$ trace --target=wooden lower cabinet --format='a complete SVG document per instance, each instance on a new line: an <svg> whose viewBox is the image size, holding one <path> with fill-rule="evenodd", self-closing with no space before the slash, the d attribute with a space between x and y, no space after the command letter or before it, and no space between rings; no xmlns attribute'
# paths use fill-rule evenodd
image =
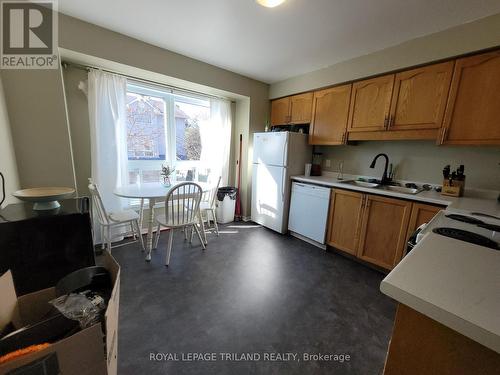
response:
<svg viewBox="0 0 500 375"><path fill-rule="evenodd" d="M413 203L413 205L408 227L406 239L408 240L410 237L421 224L427 223L441 210L445 208L441 206L436 206L427 204L417 203Z"/></svg>
<svg viewBox="0 0 500 375"><path fill-rule="evenodd" d="M332 189L329 218L327 240L328 245L357 257L365 261L386 269L391 269L401 260L406 248L408 233L413 233L413 229L432 218L440 209L439 207L417 203L399 199L338 189Z"/></svg>
<svg viewBox="0 0 500 375"><path fill-rule="evenodd" d="M358 240L364 199L364 194L346 190L332 189L329 218L329 225L327 237L327 244L355 256L357 253Z"/></svg>
<svg viewBox="0 0 500 375"><path fill-rule="evenodd" d="M403 304L399 304L396 315L392 336L390 343L383 375L417 375L428 374L451 375L495 375L499 373L500 365L500 354L451 329Z"/></svg>
<svg viewBox="0 0 500 375"><path fill-rule="evenodd" d="M406 244L406 235L411 212L412 203L403 200L372 195L367 195L361 227L359 244L357 256L361 259L387 269L392 269L402 257Z"/></svg>

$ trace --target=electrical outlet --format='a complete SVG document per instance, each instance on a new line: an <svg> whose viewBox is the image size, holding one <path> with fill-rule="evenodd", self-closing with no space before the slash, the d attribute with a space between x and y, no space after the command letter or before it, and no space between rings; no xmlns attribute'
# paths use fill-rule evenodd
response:
<svg viewBox="0 0 500 375"><path fill-rule="evenodd" d="M331 166L331 161L330 159L326 159L325 162L325 166L326 168L330 168Z"/></svg>

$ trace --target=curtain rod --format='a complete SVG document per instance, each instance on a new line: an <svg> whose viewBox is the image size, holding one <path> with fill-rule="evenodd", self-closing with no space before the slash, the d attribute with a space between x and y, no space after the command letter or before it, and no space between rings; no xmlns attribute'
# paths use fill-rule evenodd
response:
<svg viewBox="0 0 500 375"><path fill-rule="evenodd" d="M190 94L194 94L203 96L211 98L227 100L232 103L236 102L225 97L200 92L162 83L125 74L115 71L95 66L85 65L67 61L62 61L62 65L65 69L68 66L74 67L74 68L88 71L92 69L100 70L109 73L114 74L128 78L132 81L144 83L153 85Z"/></svg>

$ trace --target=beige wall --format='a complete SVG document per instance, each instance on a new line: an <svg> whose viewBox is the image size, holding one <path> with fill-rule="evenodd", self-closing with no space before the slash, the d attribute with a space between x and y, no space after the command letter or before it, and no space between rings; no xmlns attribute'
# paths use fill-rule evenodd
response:
<svg viewBox="0 0 500 375"><path fill-rule="evenodd" d="M491 16L440 32L419 38L373 53L342 62L329 67L285 80L281 82L275 83L270 86L270 98L275 98L362 78L437 60L500 45L500 14Z"/></svg>
<svg viewBox="0 0 500 375"><path fill-rule="evenodd" d="M466 188L476 188L500 190L500 147L463 147L437 146L431 141L397 141L374 142L361 142L357 145L353 146L318 147L318 151L323 152L323 169L337 172L339 162L344 160L344 173L380 177L383 171L384 159L379 159L374 170L368 167L377 153L386 153L389 157L390 161L397 168L396 179L406 180L436 184L442 184L442 168L449 163L454 170L461 164L465 164L466 179ZM326 169L325 165L328 158L331 162L331 167Z"/></svg>
<svg viewBox="0 0 500 375"><path fill-rule="evenodd" d="M242 135L242 147L243 151L241 161L241 186L246 186L247 188L241 191L241 198L243 215L250 216L251 200L251 162L252 158L250 152L248 143L250 135L250 129L245 124L249 123L250 109L250 99L243 99L236 102L235 121L232 133L232 149L234 153L234 156L232 160L232 166L235 184L235 187L237 185L238 173L238 167L236 162L239 158L239 136Z"/></svg>
<svg viewBox="0 0 500 375"><path fill-rule="evenodd" d="M5 178L6 199L2 207L8 204L17 201L11 194L15 191L19 189L19 184L17 168L9 121L6 105L2 81L0 76L0 172L2 172Z"/></svg>
<svg viewBox="0 0 500 375"><path fill-rule="evenodd" d="M86 72L75 72L64 72L64 84L61 70L47 71L7 71L3 73L9 115L11 119L13 141L16 152L21 186L26 187L32 186L55 185L73 186L76 178L76 185L85 195L87 178L90 170L90 151L88 135L88 116L85 97L75 88ZM263 130L268 114L268 85L231 72L154 46L62 14L59 18L59 46L65 50L75 52L80 55L108 61L154 73L159 77L171 77L179 85L190 83L190 88L197 87L202 91L212 89L234 94L238 97L235 110L235 125L245 136L245 145L251 146L250 132ZM243 175L247 176L242 187L244 215L249 215L250 202L248 177L251 173L247 147L244 151ZM69 110L66 115L65 99ZM247 116L240 114L246 110Z"/></svg>
<svg viewBox="0 0 500 375"><path fill-rule="evenodd" d="M76 183L80 195L88 195L88 179L91 175L90 132L88 105L87 97L78 87L79 82L87 80L87 71L78 69L68 68L63 70L63 77L70 129L72 141L73 157L76 175Z"/></svg>
<svg viewBox="0 0 500 375"><path fill-rule="evenodd" d="M71 155L71 150L66 111L62 78L60 70L5 70L1 73L3 82L13 141L17 162L20 184L22 188L45 186L63 186L74 187L74 173Z"/></svg>

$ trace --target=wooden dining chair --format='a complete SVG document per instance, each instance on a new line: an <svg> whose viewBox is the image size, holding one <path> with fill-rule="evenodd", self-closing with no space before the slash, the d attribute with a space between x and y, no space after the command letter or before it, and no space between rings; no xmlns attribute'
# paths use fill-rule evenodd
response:
<svg viewBox="0 0 500 375"><path fill-rule="evenodd" d="M144 251L144 245L139 224L139 216L134 210L123 210L110 212L108 213L104 205L99 191L97 185L92 182L92 179L88 178L89 183L88 187L91 195L91 215L94 220L99 223L101 232L102 249L106 248L111 254L112 244L112 229L121 228L125 228L125 232L120 234L120 236L133 236L134 241L128 242L129 243L139 241L142 251Z"/></svg>
<svg viewBox="0 0 500 375"><path fill-rule="evenodd" d="M165 265L168 267L172 250L173 238L174 230L178 228L190 228L196 232L201 243L203 249L205 249L205 244L203 240L199 229L197 225L199 220L199 207L202 195L202 189L200 185L192 182L185 182L177 185L171 190L167 194L165 198L165 205L163 214L156 215L157 229L155 237L155 247L157 247L160 235L160 231L161 227L165 227L169 229L169 237L167 247Z"/></svg>

